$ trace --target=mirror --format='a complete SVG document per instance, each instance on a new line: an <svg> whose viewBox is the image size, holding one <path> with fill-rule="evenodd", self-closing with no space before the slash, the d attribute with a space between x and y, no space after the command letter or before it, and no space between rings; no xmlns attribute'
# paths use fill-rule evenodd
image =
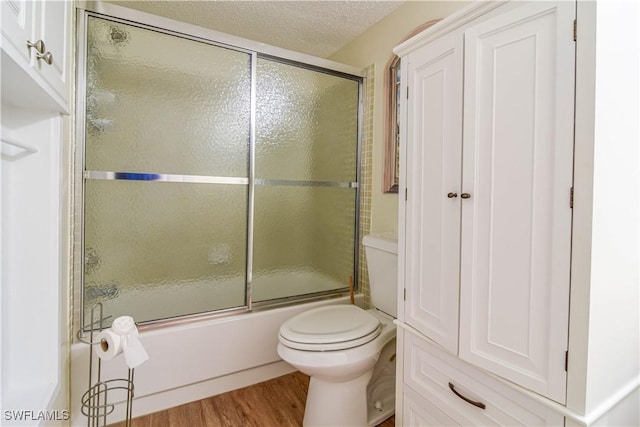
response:
<svg viewBox="0 0 640 427"><path fill-rule="evenodd" d="M400 117L401 59L396 55L392 55L385 67L384 78L384 94L385 98L384 121L384 140L385 148L383 178L383 193L397 193L399 181L399 156L400 134L401 130L400 125ZM406 36L401 42L403 42L416 35L440 21L440 19L436 19L425 23L419 26Z"/></svg>

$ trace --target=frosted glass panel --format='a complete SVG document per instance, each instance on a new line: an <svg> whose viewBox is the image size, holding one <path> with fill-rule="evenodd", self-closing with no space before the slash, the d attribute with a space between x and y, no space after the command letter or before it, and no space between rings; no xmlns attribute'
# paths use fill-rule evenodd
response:
<svg viewBox="0 0 640 427"><path fill-rule="evenodd" d="M257 186L255 190L255 210L252 297L254 302L344 288L348 286L349 278L354 272L355 190L346 188Z"/></svg>
<svg viewBox="0 0 640 427"><path fill-rule="evenodd" d="M114 316L133 314L138 322L241 306L245 305L247 217L247 186L157 182L88 180L86 184L85 207L85 231L84 301L86 314L94 302L101 301L105 306L105 312Z"/></svg>
<svg viewBox="0 0 640 427"><path fill-rule="evenodd" d="M257 78L256 158L256 178L266 179L345 182L356 181L359 88L359 82L258 57Z"/></svg>
<svg viewBox="0 0 640 427"><path fill-rule="evenodd" d="M357 181L359 81L288 64L150 29L87 15L85 76L80 76L86 91L84 150L85 162L83 300L85 326L92 304L102 301L106 316L134 315L137 323L247 306L247 270L251 278L251 297L258 302L346 289L354 272L356 189L340 185L322 186L318 182L341 183ZM255 164L255 180L249 181L249 166ZM250 150L252 126L255 130L255 151ZM250 189L254 195L253 211L248 210ZM252 94L257 102L252 115ZM247 253L254 254L249 264ZM244 178L222 180L218 177Z"/></svg>
<svg viewBox="0 0 640 427"><path fill-rule="evenodd" d="M248 157L250 118L251 55L158 32L96 18L89 16L87 46L86 169L98 171L120 171L223 176L248 176Z"/></svg>

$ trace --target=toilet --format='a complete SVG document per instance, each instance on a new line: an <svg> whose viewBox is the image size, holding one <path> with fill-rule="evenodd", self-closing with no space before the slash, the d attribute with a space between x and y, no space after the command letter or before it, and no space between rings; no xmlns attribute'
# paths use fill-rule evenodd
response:
<svg viewBox="0 0 640 427"><path fill-rule="evenodd" d="M390 235L368 235L363 238L369 273L372 309L366 310L347 304L325 306L309 310L286 321L280 328L279 335L278 353L282 359L310 377L310 381L303 422L303 426L374 426L392 415L395 409L395 345L396 330L393 321L397 314L397 239Z"/></svg>

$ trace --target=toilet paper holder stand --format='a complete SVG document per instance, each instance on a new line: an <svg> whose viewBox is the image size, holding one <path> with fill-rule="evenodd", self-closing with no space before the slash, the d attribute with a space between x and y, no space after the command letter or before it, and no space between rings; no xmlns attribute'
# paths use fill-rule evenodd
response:
<svg viewBox="0 0 640 427"><path fill-rule="evenodd" d="M90 331L79 330L77 334L78 340L90 346L89 353L89 387L81 397L81 413L87 417L87 427L102 427L107 425L107 416L114 412L116 403L112 403L117 399L118 404L125 396L125 427L131 427L132 411L132 403L134 395L134 369L129 368L127 378L114 378L106 380L102 378L102 360L94 353L94 346L100 346L101 342L95 340L95 336L105 328L105 322L113 316L104 316L102 303L98 302L92 306L91 311Z"/></svg>

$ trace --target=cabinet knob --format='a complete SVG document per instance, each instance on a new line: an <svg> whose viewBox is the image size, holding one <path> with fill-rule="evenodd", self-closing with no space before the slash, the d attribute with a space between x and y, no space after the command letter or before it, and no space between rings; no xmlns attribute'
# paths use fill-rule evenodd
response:
<svg viewBox="0 0 640 427"><path fill-rule="evenodd" d="M36 53L36 56L37 60L42 60L48 64L49 65L51 65L53 61L53 57L51 53L49 52L47 52L43 54L40 53Z"/></svg>
<svg viewBox="0 0 640 427"><path fill-rule="evenodd" d="M27 45L28 49L35 48L38 54L43 55L45 50L45 46L43 40L38 40L34 43L33 43L28 40L27 41Z"/></svg>
<svg viewBox="0 0 640 427"><path fill-rule="evenodd" d="M461 196L462 199L468 199L472 196L468 193L462 193Z"/></svg>
<svg viewBox="0 0 640 427"><path fill-rule="evenodd" d="M450 198L455 198L457 197L457 193L456 193L451 192L447 194L447 197Z"/></svg>

